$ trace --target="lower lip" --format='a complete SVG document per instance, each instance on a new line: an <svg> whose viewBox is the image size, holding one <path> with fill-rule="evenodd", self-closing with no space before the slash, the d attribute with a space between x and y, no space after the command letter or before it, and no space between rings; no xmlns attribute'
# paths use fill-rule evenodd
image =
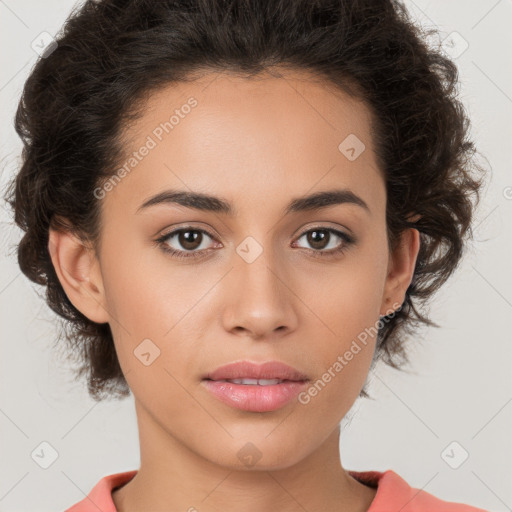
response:
<svg viewBox="0 0 512 512"><path fill-rule="evenodd" d="M206 379L202 381L208 390L219 399L223 402L235 408L253 412L267 412L277 410L292 401L307 385L307 381L285 381L281 383L272 385L247 385L239 384L223 381L215 381Z"/></svg>

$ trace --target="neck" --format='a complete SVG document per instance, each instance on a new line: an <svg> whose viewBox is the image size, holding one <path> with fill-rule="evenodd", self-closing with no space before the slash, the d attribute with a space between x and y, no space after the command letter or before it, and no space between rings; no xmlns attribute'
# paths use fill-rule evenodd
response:
<svg viewBox="0 0 512 512"><path fill-rule="evenodd" d="M152 420L136 401L141 453L141 465L135 477L125 485L112 493L117 512L180 510L222 511L226 512L237 511L256 512L278 508L283 512L335 510L350 512L362 512L367 511L377 491L360 483L348 474L342 467L339 452L339 427L319 446L306 457L294 463L262 468L257 465L230 467L219 465L191 450Z"/></svg>

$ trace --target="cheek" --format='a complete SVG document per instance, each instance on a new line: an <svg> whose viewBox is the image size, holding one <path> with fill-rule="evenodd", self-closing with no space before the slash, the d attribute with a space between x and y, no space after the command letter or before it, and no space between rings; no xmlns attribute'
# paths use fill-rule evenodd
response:
<svg viewBox="0 0 512 512"><path fill-rule="evenodd" d="M207 300L201 300L216 283L218 277L207 272L199 273L192 265L179 268L166 261L167 257L153 254L158 250L139 247L131 249L127 247L123 254L105 251L102 267L103 279L108 311L112 319L110 323L120 363L127 374L133 368L140 372L141 361L137 359L137 354L146 346L152 358L157 355L150 367L144 369L145 374L149 376L161 366L168 368L173 372L190 371L190 361L199 349L197 345L201 339L200 331L203 327L208 309ZM129 376L135 379L135 371Z"/></svg>
<svg viewBox="0 0 512 512"><path fill-rule="evenodd" d="M306 391L303 403L311 403L313 409L324 410L327 406L330 412L325 412L325 419L329 418L332 421L340 421L351 407L358 396L366 380L375 349L378 330L377 319L374 314L374 308L368 307L368 302L360 301L353 295L345 303L340 297L336 304L336 309L329 310L329 316L325 319L334 335L316 337L314 347L309 349L308 359L314 362L320 373L316 375L310 386ZM369 298L362 295L363 300Z"/></svg>
<svg viewBox="0 0 512 512"><path fill-rule="evenodd" d="M337 394L341 393L350 401L357 396L366 378L374 352L377 337L379 316L387 262L385 251L373 251L369 248L363 248L357 251L357 256L348 257L332 272L316 279L311 278L307 285L314 299L312 308L321 320L321 329L315 338L317 342L315 350L311 355L326 372L320 379L330 389L325 396L333 392L332 400L339 400ZM320 332L329 334L322 336Z"/></svg>
<svg viewBox="0 0 512 512"><path fill-rule="evenodd" d="M326 272L311 273L307 280L303 282L303 296L312 298L306 301L310 306L336 335L345 339L356 336L364 328L378 320L385 280L385 266L386 258L375 253L360 251L349 256Z"/></svg>
<svg viewBox="0 0 512 512"><path fill-rule="evenodd" d="M109 238L109 244L105 246L102 261L102 271L107 309L111 318L110 325L112 331L118 357L125 373L130 373L129 369L141 365L141 361L136 359L136 350L144 340L149 339L160 349L162 345L163 334L174 325L173 314L176 309L172 301L172 289L165 277L146 261L141 247L130 247L129 243L123 244L123 251L115 251L115 241Z"/></svg>

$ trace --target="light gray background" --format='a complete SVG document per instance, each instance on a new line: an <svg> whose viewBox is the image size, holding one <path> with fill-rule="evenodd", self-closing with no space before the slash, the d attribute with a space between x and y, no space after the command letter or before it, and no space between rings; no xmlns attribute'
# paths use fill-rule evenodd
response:
<svg viewBox="0 0 512 512"><path fill-rule="evenodd" d="M510 333L512 313L512 178L510 148L512 144L512 0L405 1L411 13L426 28L437 27L442 40L455 30L458 41L453 47L445 40L445 49L454 53L460 72L461 94L472 119L472 134L493 173L475 223L475 242L457 273L438 294L431 315L443 328L424 330L424 341L410 339L414 373L406 374L383 368L375 373L370 389L376 401L358 400L343 423L341 452L344 468L358 470L395 470L413 487L421 488L445 500L464 502L493 511L512 510L512 337ZM137 429L132 397L124 401L97 404L89 398L82 383L70 383L70 372L48 347L55 335L56 317L43 302L43 291L21 274L12 248L21 236L2 203L0 242L0 294L1 376L0 409L1 446L0 512L59 511L82 499L103 475L138 468L139 456ZM0 80L1 121L0 157L5 169L0 178L2 191L17 165L21 145L12 126L12 120L23 84L38 56L31 48L32 41L43 31L56 34L75 3L68 0L26 1L0 0L1 75ZM30 455L46 441L58 452L58 457L48 469L41 468ZM470 457L457 469L450 468L441 454L455 440L458 444L452 455L456 458L466 449Z"/></svg>

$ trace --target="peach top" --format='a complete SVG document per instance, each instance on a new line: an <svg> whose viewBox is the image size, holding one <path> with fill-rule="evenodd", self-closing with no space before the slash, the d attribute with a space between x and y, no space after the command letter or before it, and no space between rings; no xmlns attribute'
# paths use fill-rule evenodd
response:
<svg viewBox="0 0 512 512"><path fill-rule="evenodd" d="M488 512L482 509L459 503L444 501L422 490L410 487L398 474L391 470L382 472L374 471L352 471L347 472L354 478L364 484L377 488L377 492L367 512L475 512ZM65 512L117 512L111 494L113 490L125 484L135 476L137 469L104 476L92 489L87 497L66 510Z"/></svg>

